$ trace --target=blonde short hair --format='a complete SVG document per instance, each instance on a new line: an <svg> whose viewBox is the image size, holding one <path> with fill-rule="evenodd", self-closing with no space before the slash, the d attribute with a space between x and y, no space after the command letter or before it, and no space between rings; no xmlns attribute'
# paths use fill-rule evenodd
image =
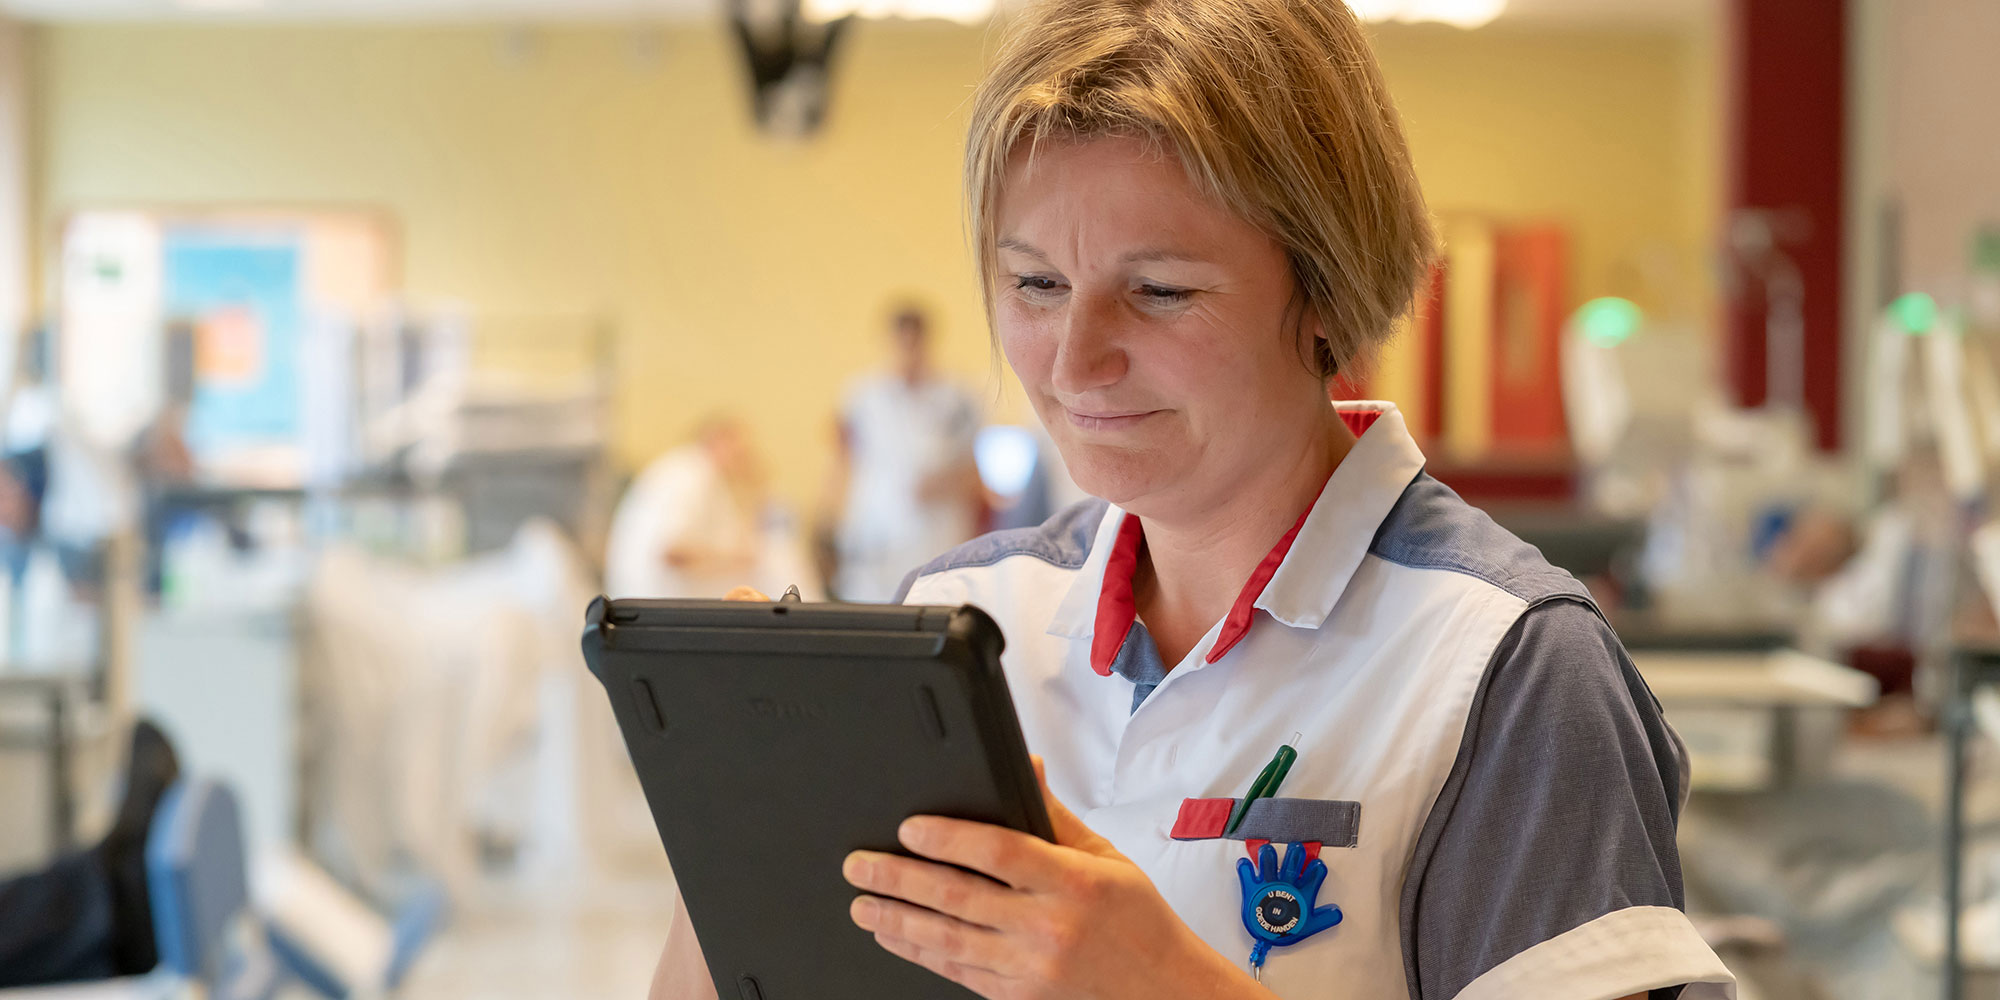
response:
<svg viewBox="0 0 2000 1000"><path fill-rule="evenodd" d="M996 277L996 207L1010 158L1019 144L1113 136L1143 138L1176 157L1197 185L1221 204L1271 235L1288 254L1298 291L1291 308L1313 310L1327 338L1314 344L1308 366L1324 379L1372 354L1410 305L1435 253L1435 239L1397 115L1357 19L1341 0L1044 0L1022 13L974 97L965 178L972 236L990 317Z"/></svg>

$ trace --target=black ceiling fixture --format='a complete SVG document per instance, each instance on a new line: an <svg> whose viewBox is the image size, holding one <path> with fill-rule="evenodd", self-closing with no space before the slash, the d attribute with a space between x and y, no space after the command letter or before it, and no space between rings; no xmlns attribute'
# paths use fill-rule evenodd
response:
<svg viewBox="0 0 2000 1000"><path fill-rule="evenodd" d="M830 61L853 16L845 16L826 22L815 22L804 16L801 0L729 0L729 22L744 55L753 88L753 106L759 126L771 134L798 139L815 134L825 119L830 81Z"/></svg>

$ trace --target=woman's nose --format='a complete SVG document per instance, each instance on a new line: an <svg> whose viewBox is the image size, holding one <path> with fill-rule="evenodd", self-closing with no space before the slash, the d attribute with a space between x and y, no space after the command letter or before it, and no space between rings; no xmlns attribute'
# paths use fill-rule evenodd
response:
<svg viewBox="0 0 2000 1000"><path fill-rule="evenodd" d="M1052 387L1060 393L1073 396L1113 384L1124 377L1129 366L1114 305L1079 296L1074 299L1059 329L1059 339L1051 377Z"/></svg>

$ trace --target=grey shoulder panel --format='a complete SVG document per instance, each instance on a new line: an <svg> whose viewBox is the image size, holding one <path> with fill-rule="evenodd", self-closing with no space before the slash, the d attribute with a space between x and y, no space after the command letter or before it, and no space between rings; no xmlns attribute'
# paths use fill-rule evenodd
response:
<svg viewBox="0 0 2000 1000"><path fill-rule="evenodd" d="M1040 525L988 533L959 546L907 574L893 601L901 604L916 581L921 577L957 569L989 566L1012 556L1027 555L1064 569L1079 569L1087 559L1098 528L1108 507L1105 501L1093 498L1080 501L1054 514Z"/></svg>
<svg viewBox="0 0 2000 1000"><path fill-rule="evenodd" d="M1413 1000L1448 1000L1484 973L1526 949L1610 913L1632 906L1683 906L1682 879L1675 837L1684 776L1685 751L1617 638L1594 609L1576 599L1554 598L1528 608L1496 650L1472 702L1458 755L1419 836L1402 891L1401 920L1406 973Z"/></svg>
<svg viewBox="0 0 2000 1000"><path fill-rule="evenodd" d="M1448 487L1426 473L1418 476L1406 489L1378 531L1370 552L1384 560L1408 567L1449 570L1479 578L1531 604L1557 596L1574 596L1588 601L1588 593L1571 574L1548 563L1537 549L1501 527L1485 512L1469 504Z"/></svg>

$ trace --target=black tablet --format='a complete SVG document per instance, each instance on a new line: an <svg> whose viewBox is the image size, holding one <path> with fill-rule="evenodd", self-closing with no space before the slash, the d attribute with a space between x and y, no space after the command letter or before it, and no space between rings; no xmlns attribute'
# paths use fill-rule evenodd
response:
<svg viewBox="0 0 2000 1000"><path fill-rule="evenodd" d="M582 647L590 668L606 688L721 1000L933 1000L974 994L884 951L847 914L856 892L841 876L842 859L855 848L899 852L896 829L908 815L933 814L989 822L1054 839L1000 665L1003 637L993 620L975 607L622 600L599 599L590 606Z"/></svg>

